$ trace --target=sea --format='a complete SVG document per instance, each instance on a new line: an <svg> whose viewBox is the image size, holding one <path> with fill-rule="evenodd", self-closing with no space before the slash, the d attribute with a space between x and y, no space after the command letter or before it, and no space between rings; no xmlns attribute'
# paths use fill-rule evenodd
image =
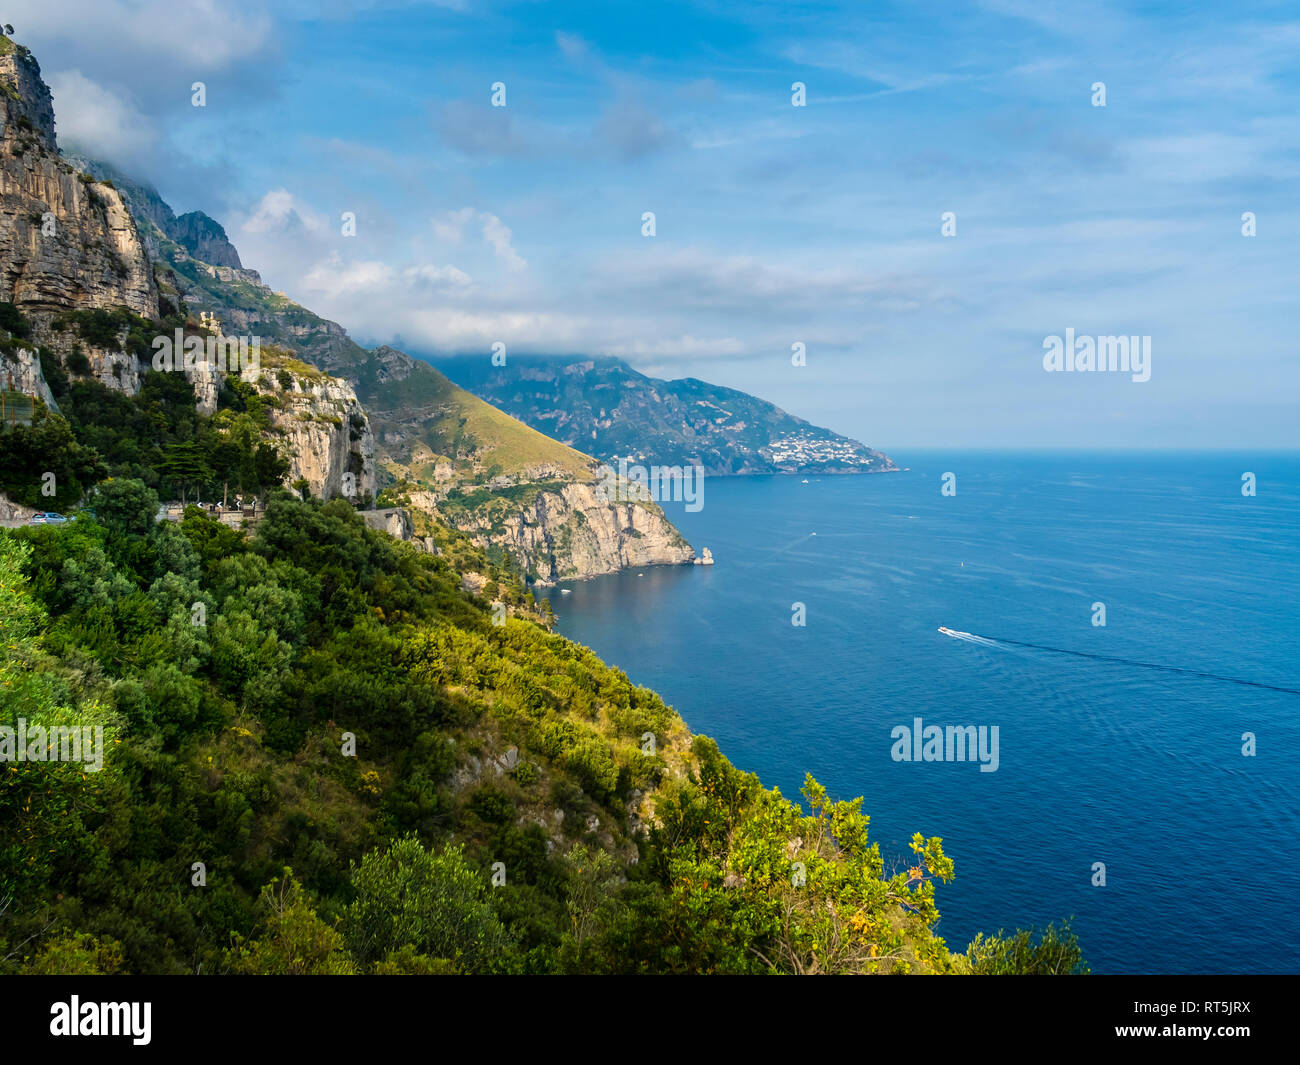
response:
<svg viewBox="0 0 1300 1065"><path fill-rule="evenodd" d="M664 510L697 550L711 549L715 566L645 567L550 590L561 631L665 698L695 732L711 735L731 762L796 800L808 773L840 800L860 797L888 870L905 866L913 833L940 837L957 875L937 888L940 933L951 949L964 950L974 935L1071 920L1093 973L1294 973L1300 970L1300 670L1296 603L1300 586L1300 453L998 453L961 451L894 454L903 472L873 475L708 477L699 510L666 500ZM983 727L987 750L997 729L997 758L933 759L907 738L919 726Z"/></svg>

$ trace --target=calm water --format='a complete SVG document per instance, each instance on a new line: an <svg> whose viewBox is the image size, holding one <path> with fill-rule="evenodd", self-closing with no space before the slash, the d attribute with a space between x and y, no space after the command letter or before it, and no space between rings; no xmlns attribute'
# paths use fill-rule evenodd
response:
<svg viewBox="0 0 1300 1065"><path fill-rule="evenodd" d="M733 762L794 797L809 771L838 798L861 796L887 863L904 855L912 832L941 836L958 876L938 889L942 936L961 950L977 931L1046 923L1072 914L1093 972L1295 972L1300 970L1300 695L1009 644L982 645L946 637L936 627L1300 689L1295 607L1300 580L1300 456L895 454L908 473L856 477L710 478L699 513L664 507L695 547L714 550L715 567L653 568L571 585L551 595L563 631L664 696L696 731L712 735ZM998 725L1000 766L985 774L975 763L893 762L891 729L919 717L928 725ZM948 470L957 474L957 496L941 497L940 478ZM1258 496L1241 496L1241 473L1258 475ZM1091 886L1094 862L1106 863L1106 887ZM794 602L806 605L807 627L791 626ZM1257 735L1257 756L1242 755L1242 733ZM1106 627L1092 625L1092 603L1106 604Z"/></svg>

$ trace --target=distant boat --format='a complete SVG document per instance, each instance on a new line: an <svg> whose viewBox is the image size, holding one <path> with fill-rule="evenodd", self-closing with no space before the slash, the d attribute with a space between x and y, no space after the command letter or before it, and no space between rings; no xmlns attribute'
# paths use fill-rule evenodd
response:
<svg viewBox="0 0 1300 1065"><path fill-rule="evenodd" d="M806 484L810 483L808 479L803 479L801 483Z"/></svg>
<svg viewBox="0 0 1300 1065"><path fill-rule="evenodd" d="M571 589L564 588L560 590L561 595L567 595L571 594Z"/></svg>

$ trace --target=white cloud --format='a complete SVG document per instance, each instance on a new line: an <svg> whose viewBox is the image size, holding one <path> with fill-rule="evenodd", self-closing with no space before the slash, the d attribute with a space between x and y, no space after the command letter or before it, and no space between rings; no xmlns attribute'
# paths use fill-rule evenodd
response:
<svg viewBox="0 0 1300 1065"><path fill-rule="evenodd" d="M289 231L303 229L314 232L322 232L327 224L323 216L312 211L293 196L287 189L279 188L266 193L258 203L248 218L243 221L240 227L244 233L257 234Z"/></svg>
<svg viewBox="0 0 1300 1065"><path fill-rule="evenodd" d="M161 63L195 72L223 70L246 61L270 45L273 27L271 18L260 9L263 4L193 0L179 4L173 0L60 0L54 5L45 0L9 0L6 16L35 50L41 42L78 46L93 48L97 43L110 42L120 71L127 76L141 63L155 68Z"/></svg>
<svg viewBox="0 0 1300 1065"><path fill-rule="evenodd" d="M496 215L485 213L481 215L483 238L490 244L499 260L512 272L518 272L526 268L526 262L514 249L511 242L512 236L511 231Z"/></svg>
<svg viewBox="0 0 1300 1065"><path fill-rule="evenodd" d="M743 355L749 351L749 347L736 337L700 338L688 334L676 337L647 341L640 340L625 344L614 344L605 349L605 353L626 358L660 357L665 358L719 357Z"/></svg>
<svg viewBox="0 0 1300 1065"><path fill-rule="evenodd" d="M78 149L95 158L103 159L120 165L151 146L158 137L152 126L132 102L87 77L77 69L48 74L47 79L54 101L57 135L61 146Z"/></svg>
<svg viewBox="0 0 1300 1065"><path fill-rule="evenodd" d="M345 296L362 295L388 292L396 288L397 278L394 269L387 264L379 261L364 261L345 263L337 250L324 261L312 267L301 279L301 285L305 290L322 295L329 300L337 300Z"/></svg>
<svg viewBox="0 0 1300 1065"><path fill-rule="evenodd" d="M465 272L451 265L440 266L424 265L407 268L402 275L413 284L431 288L462 287L472 284L472 278Z"/></svg>
<svg viewBox="0 0 1300 1065"><path fill-rule="evenodd" d="M458 246L465 242L468 228L476 221L479 225L482 239L491 249L497 260L510 272L521 272L528 265L512 245L512 232L497 215L467 207L456 210L448 210L435 215L430 221L435 237L441 242Z"/></svg>
<svg viewBox="0 0 1300 1065"><path fill-rule="evenodd" d="M473 208L466 207L455 211L445 211L435 216L431 221L435 237L441 241L458 244L464 239L465 229L476 213Z"/></svg>

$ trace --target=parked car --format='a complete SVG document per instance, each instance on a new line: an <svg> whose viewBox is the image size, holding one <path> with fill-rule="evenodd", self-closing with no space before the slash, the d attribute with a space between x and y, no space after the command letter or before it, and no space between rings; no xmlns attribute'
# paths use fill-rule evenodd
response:
<svg viewBox="0 0 1300 1065"><path fill-rule="evenodd" d="M68 519L63 515L53 512L36 512L30 519L30 524L60 524L67 523Z"/></svg>

